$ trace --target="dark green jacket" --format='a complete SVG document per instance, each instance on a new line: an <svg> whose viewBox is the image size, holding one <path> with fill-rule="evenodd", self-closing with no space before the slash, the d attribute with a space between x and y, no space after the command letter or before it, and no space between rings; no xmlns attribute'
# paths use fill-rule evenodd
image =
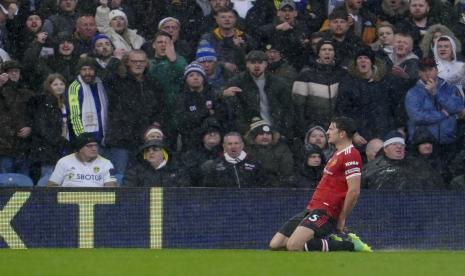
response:
<svg viewBox="0 0 465 276"><path fill-rule="evenodd" d="M259 89L251 75L247 72L243 72L230 80L227 87L236 86L242 89L242 91L231 97L224 99L231 109L236 130L243 134L248 130L253 117L260 117L260 102ZM287 138L292 137L292 100L290 87L280 78L265 72L265 91L267 95L272 123L274 129Z"/></svg>
<svg viewBox="0 0 465 276"><path fill-rule="evenodd" d="M273 187L291 187L294 185L293 180L293 174L294 162L292 154L288 146L282 143L275 144L266 146L254 144L246 147L246 152L248 152L253 159L260 163L264 171L266 182L269 185Z"/></svg>

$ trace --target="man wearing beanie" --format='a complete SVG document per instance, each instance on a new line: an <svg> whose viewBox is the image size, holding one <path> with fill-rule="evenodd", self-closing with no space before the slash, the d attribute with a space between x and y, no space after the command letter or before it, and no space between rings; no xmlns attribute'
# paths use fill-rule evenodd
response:
<svg viewBox="0 0 465 276"><path fill-rule="evenodd" d="M204 121L208 118L216 118L217 105L216 98L213 92L205 82L206 76L202 66L196 62L194 62L186 66L184 74L184 87L178 98L175 113L178 131L181 135L182 147L182 151L186 151L196 147L200 138L201 127Z"/></svg>
<svg viewBox="0 0 465 276"><path fill-rule="evenodd" d="M91 47L93 56L95 59L96 71L96 75L105 81L115 73L120 65L124 52L122 51L113 51L115 50L110 38L102 34L96 34L91 41Z"/></svg>
<svg viewBox="0 0 465 276"><path fill-rule="evenodd" d="M191 60L193 55L193 44L187 41L180 37L181 31L181 25L180 21L176 18L172 17L164 17L158 24L158 30L166 32L170 34L176 53L182 56L187 60ZM150 46L147 52L152 59L152 54L153 50L151 46L152 42L150 42Z"/></svg>
<svg viewBox="0 0 465 276"><path fill-rule="evenodd" d="M359 146L364 145L373 138L382 137L390 130L400 128L404 125L402 118L403 110L401 102L403 97L402 91L398 88L396 79L387 72L383 62L376 59L372 50L368 47L363 47L358 51L348 69L349 74L341 80L338 90L338 95L336 101L336 112L345 116L349 116L357 122L358 126L356 135L354 137L354 143Z"/></svg>
<svg viewBox="0 0 465 276"><path fill-rule="evenodd" d="M104 144L105 131L107 120L107 111L108 103L107 94L102 82L96 75L96 69L95 60L88 57L80 59L76 67L79 73L76 80L71 83L67 91L67 106L70 114L69 115L71 140L85 132L93 134L96 140L100 145Z"/></svg>
<svg viewBox="0 0 465 276"><path fill-rule="evenodd" d="M215 94L219 96L222 92L222 90L225 86L227 81L231 78L232 74L227 70L225 69L224 64L218 62L217 54L215 50L207 40L203 40L199 42L199 44L196 53L195 61L202 65L206 75L206 81L208 82Z"/></svg>
<svg viewBox="0 0 465 276"><path fill-rule="evenodd" d="M262 165L266 179L265 184L272 187L293 187L295 184L295 179L293 174L294 164L294 160L291 152L288 146L281 141L278 133L273 132L272 127L262 119L257 117L252 119L248 133L245 135L246 151L257 161Z"/></svg>
<svg viewBox="0 0 465 276"><path fill-rule="evenodd" d="M99 155L99 147L97 141L91 133L81 133L73 142L75 152L60 159L57 163L48 183L48 186L73 187L116 187L117 185L112 163L108 160Z"/></svg>
<svg viewBox="0 0 465 276"><path fill-rule="evenodd" d="M342 9L346 11L348 15L348 19L350 27L349 31L361 38L364 43L368 45L372 43L376 40L376 30L375 25L377 21L376 15L374 14L365 7L364 6L364 1L356 0L345 0L344 6L337 9ZM329 22L327 19L323 24L319 31L327 30L329 27Z"/></svg>
<svg viewBox="0 0 465 276"><path fill-rule="evenodd" d="M284 56L283 47L278 43L270 43L265 45L264 50L268 58L268 64L267 71L275 75L284 79L291 87L293 82L296 78L298 74L295 68L289 63L288 59Z"/></svg>
<svg viewBox="0 0 465 276"><path fill-rule="evenodd" d="M240 133L244 133L249 129L249 125L253 117L259 117L264 120L283 136L292 137L292 101L290 87L280 78L274 76L266 71L268 58L264 52L255 50L248 53L245 59L246 63L247 71L243 72L231 79L223 92L222 96L230 107L233 114L233 125Z"/></svg>
<svg viewBox="0 0 465 276"><path fill-rule="evenodd" d="M176 103L181 91L184 80L184 70L187 65L187 63L183 56L176 53L172 39L169 33L162 31L158 31L153 39L152 46L155 51L155 55L153 59L150 59L148 72L148 76L152 79L158 81L161 85L163 89L163 93L160 98L163 105L165 133L167 137L171 148L175 148L173 144L177 138L175 115L173 111L176 109Z"/></svg>
<svg viewBox="0 0 465 276"><path fill-rule="evenodd" d="M304 63L302 57L304 50L302 40L306 33L312 33L318 30L318 26L309 22L313 21L311 17L305 17L305 20L298 20L298 13L295 2L292 0L283 0L279 5L279 7L276 13L276 17L273 22L260 27L258 30L258 34L262 41L281 45L281 53L290 63L293 66L298 70L303 67Z"/></svg>
<svg viewBox="0 0 465 276"><path fill-rule="evenodd" d="M343 77L347 72L340 66L336 62L334 41L323 39L317 43L317 59L311 63L311 66L301 71L299 75L293 84L292 92L296 118L295 131L296 136L303 137L304 133L305 127L314 124L325 126L329 125L329 121L333 115L338 91L339 84Z"/></svg>
<svg viewBox="0 0 465 276"><path fill-rule="evenodd" d="M362 174L362 187L367 189L380 190L425 190L444 189L443 182L440 174L425 161L407 154L405 150L405 140L402 134L397 131L390 131L384 138L383 148L384 154L369 162L364 168Z"/></svg>
<svg viewBox="0 0 465 276"><path fill-rule="evenodd" d="M329 21L329 29L323 32L324 34L324 39L333 40L336 52L336 56L339 60L339 63L346 68L351 61L351 59L355 54L364 44L360 37L356 36L350 31L349 16L347 12L344 8L335 9L328 17Z"/></svg>

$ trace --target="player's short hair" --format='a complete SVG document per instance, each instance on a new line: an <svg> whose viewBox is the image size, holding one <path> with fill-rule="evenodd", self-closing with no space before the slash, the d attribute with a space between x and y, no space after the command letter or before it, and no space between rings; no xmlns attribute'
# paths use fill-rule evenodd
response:
<svg viewBox="0 0 465 276"><path fill-rule="evenodd" d="M355 121L351 118L343 116L339 116L341 117L336 117L332 119L331 118L331 122L335 124L338 130L339 129L341 131L345 131L349 139L352 139L353 136L356 132L356 125Z"/></svg>

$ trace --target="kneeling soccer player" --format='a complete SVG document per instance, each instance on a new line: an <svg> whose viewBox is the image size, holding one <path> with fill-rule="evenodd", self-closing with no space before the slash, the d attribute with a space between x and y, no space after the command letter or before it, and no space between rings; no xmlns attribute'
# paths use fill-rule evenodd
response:
<svg viewBox="0 0 465 276"><path fill-rule="evenodd" d="M352 143L353 136L356 135L355 123L352 119L345 117L337 117L332 120L327 133L329 142L336 146L336 151L325 166L323 176L305 210L288 220L271 240L269 245L272 250L286 249L290 251L362 251L371 252L371 248L352 233L347 234L348 239L342 239L334 234L328 239L323 239L334 232L344 233L346 219L355 206L360 192L362 162L360 154Z"/></svg>

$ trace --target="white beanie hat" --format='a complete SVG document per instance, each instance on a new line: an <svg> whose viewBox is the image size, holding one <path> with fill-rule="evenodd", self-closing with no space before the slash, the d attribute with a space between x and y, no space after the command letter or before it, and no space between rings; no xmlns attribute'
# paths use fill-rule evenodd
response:
<svg viewBox="0 0 465 276"><path fill-rule="evenodd" d="M116 9L112 10L111 10L109 14L109 18L110 22L116 17L121 16L119 17L123 17L125 22L126 22L126 27L128 24L128 20L126 15L123 11Z"/></svg>

